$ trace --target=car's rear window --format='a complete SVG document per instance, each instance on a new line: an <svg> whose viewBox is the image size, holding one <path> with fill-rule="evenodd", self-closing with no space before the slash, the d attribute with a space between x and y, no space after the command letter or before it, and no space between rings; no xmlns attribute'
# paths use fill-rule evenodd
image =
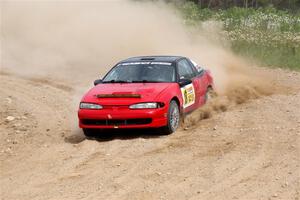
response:
<svg viewBox="0 0 300 200"><path fill-rule="evenodd" d="M131 62L129 63L121 63L119 64L110 71L105 77L103 81L106 82L116 82L120 81L125 82L174 82L175 80L175 70L171 63L167 62Z"/></svg>

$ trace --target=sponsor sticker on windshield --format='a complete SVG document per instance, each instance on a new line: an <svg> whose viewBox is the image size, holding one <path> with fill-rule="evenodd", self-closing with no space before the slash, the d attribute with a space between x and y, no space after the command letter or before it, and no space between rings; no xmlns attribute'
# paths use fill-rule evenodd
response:
<svg viewBox="0 0 300 200"><path fill-rule="evenodd" d="M122 63L118 65L125 65L123 66L132 65L144 65L145 64L146 65L151 63L149 62L132 62L128 63Z"/></svg>
<svg viewBox="0 0 300 200"><path fill-rule="evenodd" d="M168 65L168 66L172 65L172 63L166 62L130 62L128 63L121 63L117 66L123 65L121 66L136 65Z"/></svg>
<svg viewBox="0 0 300 200"><path fill-rule="evenodd" d="M171 65L173 63L163 62L151 62L151 64L152 64L155 65L153 64L162 65Z"/></svg>

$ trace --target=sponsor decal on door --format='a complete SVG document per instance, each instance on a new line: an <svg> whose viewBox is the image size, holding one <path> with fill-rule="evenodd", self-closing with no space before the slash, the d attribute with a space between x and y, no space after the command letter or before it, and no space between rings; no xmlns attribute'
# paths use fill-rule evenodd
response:
<svg viewBox="0 0 300 200"><path fill-rule="evenodd" d="M189 84L181 88L181 91L183 99L183 108L189 107L190 106L194 104L195 102L195 92L193 84Z"/></svg>

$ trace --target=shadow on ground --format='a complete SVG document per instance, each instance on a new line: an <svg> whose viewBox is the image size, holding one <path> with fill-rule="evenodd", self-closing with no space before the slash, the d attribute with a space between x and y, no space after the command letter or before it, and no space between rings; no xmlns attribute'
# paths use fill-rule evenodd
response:
<svg viewBox="0 0 300 200"><path fill-rule="evenodd" d="M139 138L145 138L143 139L153 138L157 138L162 137L162 130L158 129L111 129L107 130L99 129L93 134L93 137L87 137L82 133L76 133L67 137L65 137L64 141L68 143L75 144L76 144L80 143L86 139L91 140L95 140L99 142L104 142L111 141L116 139L123 140L127 140Z"/></svg>

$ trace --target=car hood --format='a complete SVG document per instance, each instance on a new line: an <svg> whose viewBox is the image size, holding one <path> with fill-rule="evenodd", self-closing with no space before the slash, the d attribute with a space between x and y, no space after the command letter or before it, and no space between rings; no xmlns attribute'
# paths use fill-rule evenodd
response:
<svg viewBox="0 0 300 200"><path fill-rule="evenodd" d="M100 84L91 89L87 94L83 97L82 102L97 103L103 105L129 105L140 102L151 102L156 101L159 95L174 83L107 83L103 84Z"/></svg>

